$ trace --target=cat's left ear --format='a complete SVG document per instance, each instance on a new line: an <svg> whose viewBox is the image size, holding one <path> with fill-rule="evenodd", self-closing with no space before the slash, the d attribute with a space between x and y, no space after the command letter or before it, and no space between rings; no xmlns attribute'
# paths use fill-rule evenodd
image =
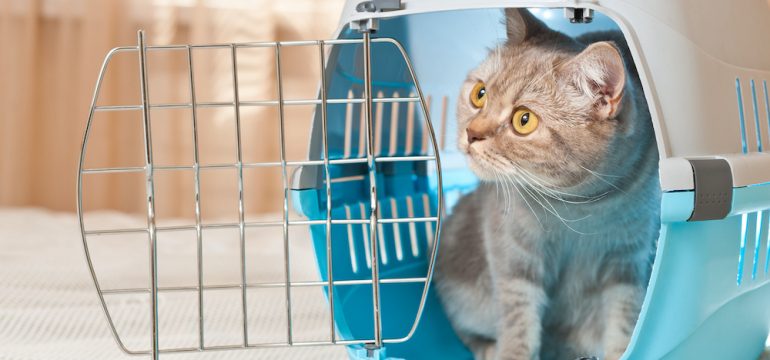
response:
<svg viewBox="0 0 770 360"><path fill-rule="evenodd" d="M623 59L617 48L609 42L599 42L590 45L573 59L565 64L564 73L576 88L586 95L596 99L595 106L597 116L602 119L613 118L618 112L622 98L626 75Z"/></svg>
<svg viewBox="0 0 770 360"><path fill-rule="evenodd" d="M522 43L526 40L530 39L544 32L548 29L542 22L525 9L511 8L505 8L505 21L508 45L518 45Z"/></svg>

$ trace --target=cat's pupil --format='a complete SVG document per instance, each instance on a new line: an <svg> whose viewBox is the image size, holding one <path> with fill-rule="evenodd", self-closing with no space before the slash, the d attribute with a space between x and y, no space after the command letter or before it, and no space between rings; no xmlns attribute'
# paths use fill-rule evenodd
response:
<svg viewBox="0 0 770 360"><path fill-rule="evenodd" d="M526 112L528 113L524 113L521 117L520 123L523 127L524 126L529 122L529 119L530 113Z"/></svg>
<svg viewBox="0 0 770 360"><path fill-rule="evenodd" d="M480 88L477 95L477 98L481 99L482 98L485 96L486 92L485 88Z"/></svg>

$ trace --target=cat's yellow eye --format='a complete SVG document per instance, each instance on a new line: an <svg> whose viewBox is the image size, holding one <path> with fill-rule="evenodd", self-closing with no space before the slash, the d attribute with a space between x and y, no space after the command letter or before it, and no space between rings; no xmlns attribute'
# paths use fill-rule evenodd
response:
<svg viewBox="0 0 770 360"><path fill-rule="evenodd" d="M515 132L521 135L527 135L531 133L538 127L539 123L539 118L530 110L526 108L518 108L513 115L512 122Z"/></svg>
<svg viewBox="0 0 770 360"><path fill-rule="evenodd" d="M474 108L481 108L485 105L486 101L486 91L485 84L480 81L475 84L470 93L470 101Z"/></svg>

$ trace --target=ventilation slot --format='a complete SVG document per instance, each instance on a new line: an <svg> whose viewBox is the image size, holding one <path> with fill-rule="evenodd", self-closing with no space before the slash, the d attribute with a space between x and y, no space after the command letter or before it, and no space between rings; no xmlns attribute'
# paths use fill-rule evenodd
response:
<svg viewBox="0 0 770 360"><path fill-rule="evenodd" d="M770 101L768 93L767 81L765 79L763 82L764 100L766 117L768 125L768 138L770 138Z"/></svg>
<svg viewBox="0 0 770 360"><path fill-rule="evenodd" d="M383 216L377 225L377 237L381 265L384 266L394 262L413 261L420 258L432 245L435 223L435 209L432 205L433 199L424 194L419 196L391 197L383 199L379 202L380 211ZM354 273L371 269L371 262L370 231L368 222L359 223L348 223L344 232L348 246L351 268ZM348 204L334 211L348 220L369 220L369 214L368 203L361 202L353 204Z"/></svg>
<svg viewBox="0 0 770 360"><path fill-rule="evenodd" d="M743 100L740 79L736 77L736 89L738 105L740 125L741 135L742 153L748 153L747 138L744 112L743 105ZM739 274L738 282L740 283L740 272ZM742 266L742 254L740 266ZM743 248L743 242L744 238L742 241L742 250ZM743 223L745 226L745 217Z"/></svg>
<svg viewBox="0 0 770 360"><path fill-rule="evenodd" d="M770 234L768 231L768 215L770 215L770 211L762 210L757 212L741 214L740 243L740 247L738 257L737 279L737 284L740 285L748 279L752 281L756 280L761 271L760 264L764 263L764 278L766 278L770 269Z"/></svg>
<svg viewBox="0 0 770 360"><path fill-rule="evenodd" d="M748 214L742 214L741 221L740 247L739 253L737 275L737 284L741 285L743 278L743 274L745 255L745 248L748 229L747 224L748 218ZM745 141L744 144L745 147Z"/></svg>
<svg viewBox="0 0 770 360"><path fill-rule="evenodd" d="M756 212L756 221L754 241L754 251L753 258L752 273L751 278L752 280L756 279L758 263L759 263L759 258L761 243L761 233L763 221L763 211Z"/></svg>
<svg viewBox="0 0 770 360"><path fill-rule="evenodd" d="M753 79L749 80L749 89L742 89L740 78L736 78L735 83L738 107L739 122L741 134L741 145L743 154L755 150L750 144L749 138L753 129L756 143L756 151L760 152L764 152L763 134L761 122L762 118L760 104L762 99L757 92L757 82ZM770 102L767 85L767 81L763 80L761 85L764 98L764 110L767 123L768 139L770 139ZM746 119L749 114L746 113L748 105L744 104L743 93L744 90L751 92L751 109L753 112L753 122Z"/></svg>
<svg viewBox="0 0 770 360"><path fill-rule="evenodd" d="M427 133L424 123L416 119L419 113L419 103L412 101L403 104L390 100L401 97L397 91L393 92L390 98L382 91L377 91L374 103L373 116L375 140L374 152L375 156L392 156L427 155L430 151ZM344 148L341 155L346 159L355 156L360 158L365 156L366 136L364 105L357 103L347 103L345 113ZM425 101L437 132L439 145L442 151L446 149L447 123L449 100L448 96L442 96L439 106L435 110L431 95ZM351 89L347 94L348 99L354 99L356 95ZM416 99L416 94L410 93L409 98Z"/></svg>
<svg viewBox="0 0 770 360"><path fill-rule="evenodd" d="M754 113L754 117L755 131L757 143L757 151L762 152L762 147L761 131L758 108L756 90L755 81L750 79L750 84L752 96L752 108Z"/></svg>

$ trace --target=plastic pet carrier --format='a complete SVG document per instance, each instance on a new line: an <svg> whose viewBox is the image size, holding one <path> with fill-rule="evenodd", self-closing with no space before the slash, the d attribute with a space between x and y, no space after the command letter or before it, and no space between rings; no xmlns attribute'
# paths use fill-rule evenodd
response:
<svg viewBox="0 0 770 360"><path fill-rule="evenodd" d="M651 278L639 318L624 359L757 359L770 332L770 230L770 157L762 146L770 146L770 105L767 81L770 77L770 48L763 37L770 32L770 2L755 0L742 2L643 0L557 1L473 0L353 1L346 3L339 28L332 40L164 46L148 46L141 31L137 45L115 48L107 55L97 83L81 155L78 186L78 202L84 246L99 298L115 338L125 352L158 358L161 354L251 348L345 344L351 358L470 359L472 355L457 338L430 286L442 221L460 196L474 189L477 182L455 147L455 98L465 76L505 34L501 8L525 7L550 27L572 36L598 30L620 30L624 34L639 72L653 122L659 154L662 224ZM195 112L204 108L232 108L237 126L237 149L242 147L239 113L248 107L271 107L279 113L281 159L273 162L247 162L239 151L236 163L203 165L199 160ZM284 245L285 276L268 283L251 283L244 275L248 257L241 254L241 282L232 284L203 284L202 246L207 229L228 228L238 231L242 253L248 229L278 228ZM147 223L145 227L90 229L82 208L85 178L133 173L143 177L146 190ZM87 166L89 135L97 113L108 112L135 112L143 123L144 166ZM149 285L136 288L102 286L89 247L107 237L129 233L140 234L148 243ZM190 166L162 166L153 161L152 116L167 109L190 109L193 134L178 134L194 138L195 156ZM160 172L186 172L195 178L195 224L178 226L157 226L155 215L155 179ZM181 231L195 234L198 283L187 287L158 286L158 234ZM246 221L243 208L244 168L279 168L283 191L282 220L270 222ZM236 223L205 223L200 216L200 178L202 173L225 167L238 173L239 217ZM223 288L241 292L241 300L227 305L243 311L243 338L236 342L209 346L204 339L203 293ZM147 55L181 54L188 60L190 99L177 103L151 103L148 93ZM280 341L259 342L247 335L248 289L277 288L284 294L288 323ZM316 99L286 99L282 89L281 53L290 47L314 47L319 53L322 78ZM268 48L276 55L277 98L257 101L239 97L237 55L248 48ZM198 314L193 346L164 346L159 296L173 292L196 293ZM196 53L214 49L223 50L232 66L233 101L207 102L197 99L193 63ZM330 316L324 341L299 341L293 337L292 310L299 287L322 290ZM101 105L100 86L113 58L121 56L137 58L141 103ZM296 105L314 106L307 161L286 159L285 110ZM147 311L129 314L147 319L148 342L135 348L127 345L114 321L125 302L109 302L109 298L139 293L148 304ZM300 283L290 278L290 230L297 225L309 228L319 279ZM290 207L302 214L302 220L290 217Z"/></svg>

